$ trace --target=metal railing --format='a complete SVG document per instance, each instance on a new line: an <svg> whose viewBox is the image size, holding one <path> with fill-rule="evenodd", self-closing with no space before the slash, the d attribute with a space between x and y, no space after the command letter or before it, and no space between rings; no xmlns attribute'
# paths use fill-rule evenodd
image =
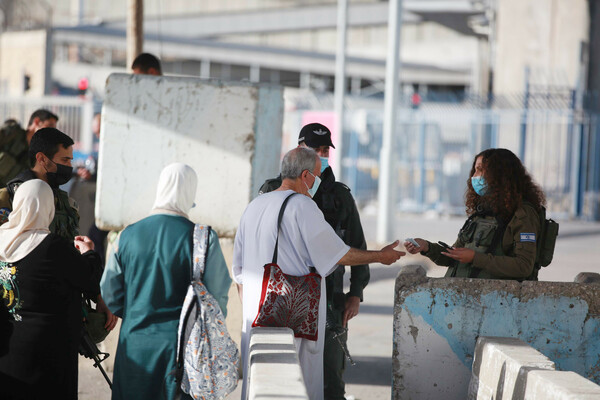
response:
<svg viewBox="0 0 600 400"><path fill-rule="evenodd" d="M576 217L600 221L600 114L564 108L570 104L567 98L546 97L544 101L555 108L542 108L542 100L537 101L536 106L529 108L515 108L520 96L493 99L506 107L480 108L471 100L462 104L441 104L425 103L414 109L403 103L398 110L398 127L394 141L394 202L396 211L421 212L432 210L447 213L463 214L466 183L474 155L487 148L494 147L508 148L520 157L533 177L543 188L547 197L549 213L555 217ZM383 122L383 109L353 109L348 107L346 112L342 164L340 180L349 186L359 206L370 204L377 205L379 162ZM288 140L282 142L290 145L299 131L304 111L298 110L286 114Z"/></svg>
<svg viewBox="0 0 600 400"><path fill-rule="evenodd" d="M93 116L94 106L93 100L87 98L66 96L24 97L10 97L0 96L0 121L12 118L16 120L26 129L30 117L33 112L38 109L46 109L56 114L59 118L57 127L63 132L72 138L75 142L74 151L76 157L84 157L92 152L93 146L93 137L91 130Z"/></svg>

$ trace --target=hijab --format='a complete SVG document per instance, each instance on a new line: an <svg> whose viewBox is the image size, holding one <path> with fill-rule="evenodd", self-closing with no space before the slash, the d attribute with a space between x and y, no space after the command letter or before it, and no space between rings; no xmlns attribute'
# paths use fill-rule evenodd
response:
<svg viewBox="0 0 600 400"><path fill-rule="evenodd" d="M174 163L165 167L162 171L159 178L156 197L153 207L152 214L166 213L179 215L188 218L188 212L194 206L194 202L197 186L197 176L194 170L188 165L181 163Z"/></svg>
<svg viewBox="0 0 600 400"><path fill-rule="evenodd" d="M43 241L50 232L48 228L54 217L55 210L54 203L54 195L49 185L45 181L34 179L25 182L18 187L13 199L13 210L9 215L8 221L0 227L0 261L12 263L24 258Z"/></svg>

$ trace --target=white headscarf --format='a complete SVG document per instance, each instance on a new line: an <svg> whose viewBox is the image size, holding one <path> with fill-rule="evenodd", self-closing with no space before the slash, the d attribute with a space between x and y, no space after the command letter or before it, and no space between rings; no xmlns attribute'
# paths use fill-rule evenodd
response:
<svg viewBox="0 0 600 400"><path fill-rule="evenodd" d="M13 210L9 215L9 221L0 227L0 260L9 263L16 262L24 258L43 241L50 232L48 228L54 217L55 211L53 191L45 181L34 179L25 182L18 187L13 200Z"/></svg>
<svg viewBox="0 0 600 400"><path fill-rule="evenodd" d="M194 204L197 186L197 177L195 171L188 165L181 163L174 163L165 167L162 171L158 182L156 199L153 206L152 214L169 213L180 215L188 218L187 214Z"/></svg>

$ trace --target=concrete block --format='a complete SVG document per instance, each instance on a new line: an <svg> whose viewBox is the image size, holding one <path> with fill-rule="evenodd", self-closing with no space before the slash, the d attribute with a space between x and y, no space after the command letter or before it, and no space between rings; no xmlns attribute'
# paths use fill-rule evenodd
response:
<svg viewBox="0 0 600 400"><path fill-rule="evenodd" d="M478 337L476 345L469 391L468 400L500 400L504 399L509 400L513 399L513 393L519 380L519 372L525 367L551 370L555 370L555 364L544 355L521 340L516 338L492 337Z"/></svg>
<svg viewBox="0 0 600 400"><path fill-rule="evenodd" d="M581 272L574 278L574 282L577 283L596 283L596 284L600 283L600 275L599 273L587 272Z"/></svg>
<svg viewBox="0 0 600 400"><path fill-rule="evenodd" d="M418 278L419 277L425 277L426 275L426 270L420 265L405 265L407 266L402 266L401 271L400 269L399 275L413 275Z"/></svg>
<svg viewBox="0 0 600 400"><path fill-rule="evenodd" d="M574 372L568 371L559 371L528 369L524 369L521 371L523 386L515 390L515 394L512 400L595 400L600 399L600 386Z"/></svg>
<svg viewBox="0 0 600 400"><path fill-rule="evenodd" d="M102 113L96 210L97 226L106 229L119 229L149 215L154 201L158 177L163 167L173 162L183 162L193 167L198 175L198 189L194 207L190 212L190 218L195 222L211 225L221 237L233 237L242 214L249 201L256 196L264 180L277 175L279 170L283 105L282 88L241 82L232 83L183 77L113 74L107 80L105 100Z"/></svg>
<svg viewBox="0 0 600 400"><path fill-rule="evenodd" d="M510 337L519 339L541 352L555 363L557 369L576 372L596 383L600 382L600 314L600 286L595 284L582 284L559 282L522 282L503 280L445 278L441 279L422 277L412 273L396 277L394 318L392 399L432 399L462 400L467 398L477 338L484 336Z"/></svg>
<svg viewBox="0 0 600 400"><path fill-rule="evenodd" d="M285 399L294 398L292 399L308 400L308 397L294 341L293 331L288 328L252 328L250 336L250 342L248 362L249 362L248 400Z"/></svg>

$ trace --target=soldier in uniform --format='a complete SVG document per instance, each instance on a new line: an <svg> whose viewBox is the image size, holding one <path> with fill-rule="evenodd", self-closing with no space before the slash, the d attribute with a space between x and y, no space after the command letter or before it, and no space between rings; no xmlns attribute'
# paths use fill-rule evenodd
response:
<svg viewBox="0 0 600 400"><path fill-rule="evenodd" d="M417 245L408 241L403 244L411 254L421 253L438 265L449 267L445 277L528 280L537 280L539 265L536 265L537 244L540 237L541 225L539 214L545 205L545 196L540 186L536 184L516 155L507 149L487 149L475 156L467 184L466 203L467 212L469 216L452 247L441 242L435 243L419 238L414 239Z"/></svg>
<svg viewBox="0 0 600 400"><path fill-rule="evenodd" d="M21 171L30 167L28 160L28 144L26 138L26 132L15 119L7 119L0 129L0 188L5 187L9 181L17 175Z"/></svg>
<svg viewBox="0 0 600 400"><path fill-rule="evenodd" d="M324 391L326 400L343 400L345 393L343 374L345 367L345 355L344 350L347 340L347 321L357 315L363 298L363 290L369 282L370 274L368 265L350 266L350 288L348 293L344 293L343 280L345 269L344 265L339 265L335 271L326 278L327 314L324 354ZM326 220L347 245L364 250L367 248L357 208L349 188L344 184L336 180L328 161L330 147L335 148L331 140L331 131L325 126L318 123L310 123L301 129L298 140L299 146L309 147L315 150L321 159L321 183L313 199L323 213ZM260 189L260 194L276 190L281 184L281 176L267 180Z"/></svg>
<svg viewBox="0 0 600 400"><path fill-rule="evenodd" d="M12 200L17 189L23 182L33 179L41 179L48 183L54 192L55 202L55 216L50 226L51 232L71 241L78 235L79 218L77 204L59 186L69 181L72 175L73 141L69 136L54 128L41 128L32 138L29 150L29 161L33 167L22 171L13 179L7 183L7 187L0 192L0 208L8 211L12 210Z"/></svg>
<svg viewBox="0 0 600 400"><path fill-rule="evenodd" d="M39 109L34 111L30 117L27 128L27 142L30 143L33 136L39 129L48 127L51 128L56 128L58 120L58 116L50 111L45 109Z"/></svg>
<svg viewBox="0 0 600 400"><path fill-rule="evenodd" d="M29 148L29 161L33 167L23 171L8 183L7 187L0 190L0 225L6 222L12 208L12 202L15 192L23 182L33 179L41 179L50 185L54 194L55 214L49 228L51 233L55 233L71 242L79 235L78 229L79 221L78 207L76 203L65 191L61 190L59 186L65 184L71 179L73 171L71 164L73 157L73 140L67 135L55 128L42 128L33 135ZM97 304L97 311L106 313L107 317L106 330L112 330L116 324L117 318L108 309L100 296L95 300Z"/></svg>

